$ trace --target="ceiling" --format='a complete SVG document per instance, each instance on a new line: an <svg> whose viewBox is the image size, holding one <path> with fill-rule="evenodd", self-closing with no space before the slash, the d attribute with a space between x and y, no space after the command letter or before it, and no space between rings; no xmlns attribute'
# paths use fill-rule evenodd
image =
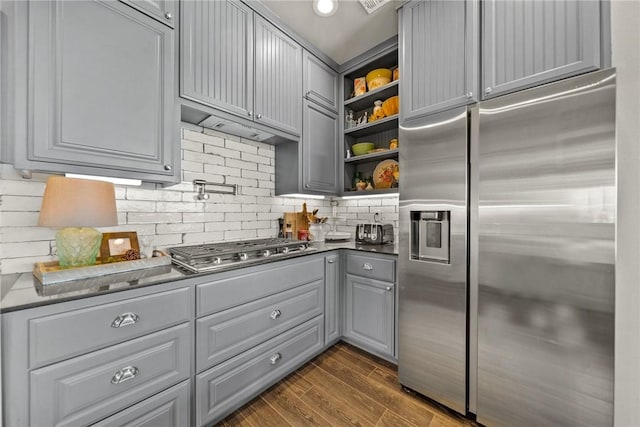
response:
<svg viewBox="0 0 640 427"><path fill-rule="evenodd" d="M273 12L287 25L305 39L325 53L337 63L342 64L398 33L396 6L394 1L389 2L373 13L369 15L357 0L338 0L338 10L330 17L320 17L313 12L312 0L261 0L261 3Z"/></svg>

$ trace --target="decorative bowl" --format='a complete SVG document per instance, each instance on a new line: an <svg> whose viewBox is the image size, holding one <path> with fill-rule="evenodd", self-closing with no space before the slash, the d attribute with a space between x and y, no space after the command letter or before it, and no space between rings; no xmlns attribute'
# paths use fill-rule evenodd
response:
<svg viewBox="0 0 640 427"><path fill-rule="evenodd" d="M375 144L374 143L366 142L363 142L352 145L352 153L357 156L358 155L362 155L366 154L371 150L375 148Z"/></svg>
<svg viewBox="0 0 640 427"><path fill-rule="evenodd" d="M397 114L399 110L399 98L397 95L391 97L384 101L382 105L382 109L386 116L388 117Z"/></svg>
<svg viewBox="0 0 640 427"><path fill-rule="evenodd" d="M366 80L369 91L385 85L391 81L391 77L392 73L389 69L381 68L370 71L366 76Z"/></svg>

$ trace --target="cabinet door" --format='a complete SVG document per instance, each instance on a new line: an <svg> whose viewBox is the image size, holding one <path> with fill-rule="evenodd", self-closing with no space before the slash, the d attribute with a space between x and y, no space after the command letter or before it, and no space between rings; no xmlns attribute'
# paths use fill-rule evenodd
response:
<svg viewBox="0 0 640 427"><path fill-rule="evenodd" d="M171 27L172 29L175 25L175 23L177 4L177 0L120 0L140 10L146 14Z"/></svg>
<svg viewBox="0 0 640 427"><path fill-rule="evenodd" d="M295 135L300 135L302 102L302 48L293 40L261 17L255 16L255 120L267 125Z"/></svg>
<svg viewBox="0 0 640 427"><path fill-rule="evenodd" d="M364 349L393 356L394 350L394 284L347 274L346 279L346 294L345 327L344 336L354 343L362 345Z"/></svg>
<svg viewBox="0 0 640 427"><path fill-rule="evenodd" d="M340 321L339 317L340 313L339 295L340 283L340 275L339 254L330 255L325 258L325 342L325 346L340 339Z"/></svg>
<svg viewBox="0 0 640 427"><path fill-rule="evenodd" d="M175 130L174 101L174 35L170 28L119 2L83 1L62 1L29 3L29 58L30 92L28 118L28 160L66 166L51 170L74 171L73 166L98 168L106 174L111 169L173 176L176 168L179 172L179 160L172 156Z"/></svg>
<svg viewBox="0 0 640 427"><path fill-rule="evenodd" d="M253 12L239 1L227 0L216 1L195 0L180 2L181 6L181 96L244 117L251 117L253 106Z"/></svg>
<svg viewBox="0 0 640 427"><path fill-rule="evenodd" d="M338 122L337 115L314 103L304 99L302 148L303 154L303 181L304 191L309 191L333 194L338 193Z"/></svg>
<svg viewBox="0 0 640 427"><path fill-rule="evenodd" d="M483 41L482 78L483 98L487 98L574 75L599 68L601 63L600 46L600 1L562 0L539 1L535 0L488 0L483 3Z"/></svg>
<svg viewBox="0 0 640 427"><path fill-rule="evenodd" d="M317 58L305 50L303 56L303 90L305 98L315 102L337 113L338 109L338 76L336 72Z"/></svg>
<svg viewBox="0 0 640 427"><path fill-rule="evenodd" d="M478 2L473 0L457 1L439 0L421 1L411 1L402 8L400 37L401 49L400 83L401 121L467 104L477 100L478 71Z"/></svg>

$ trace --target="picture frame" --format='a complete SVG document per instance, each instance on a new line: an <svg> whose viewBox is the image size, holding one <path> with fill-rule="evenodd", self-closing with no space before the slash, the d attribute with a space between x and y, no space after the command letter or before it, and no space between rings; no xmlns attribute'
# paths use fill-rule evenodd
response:
<svg viewBox="0 0 640 427"><path fill-rule="evenodd" d="M138 251L140 251L137 233L133 231L131 232L121 232L103 233L100 251L100 256L103 263L117 262L126 260L126 252L131 249Z"/></svg>

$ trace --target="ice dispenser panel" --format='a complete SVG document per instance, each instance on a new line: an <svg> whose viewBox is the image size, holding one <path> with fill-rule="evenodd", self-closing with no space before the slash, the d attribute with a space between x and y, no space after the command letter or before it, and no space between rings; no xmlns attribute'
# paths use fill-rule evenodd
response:
<svg viewBox="0 0 640 427"><path fill-rule="evenodd" d="M410 215L411 219L411 259L416 260L429 261L443 263L450 263L450 253L449 249L450 237L450 211L412 211Z"/></svg>

